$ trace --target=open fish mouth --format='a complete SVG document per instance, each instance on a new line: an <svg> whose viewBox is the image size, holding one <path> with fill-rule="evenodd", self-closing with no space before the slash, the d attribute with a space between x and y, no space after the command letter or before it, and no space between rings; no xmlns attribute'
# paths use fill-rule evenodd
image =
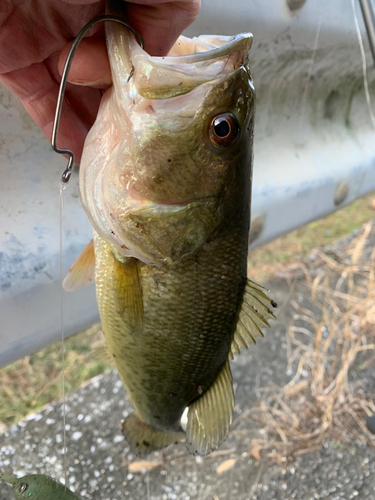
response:
<svg viewBox="0 0 375 500"><path fill-rule="evenodd" d="M146 98L159 99L165 99L188 93L198 86L229 74L246 63L247 56L252 44L253 38L252 33L244 33L234 36L202 35L191 39L184 36L179 37L167 56L163 57L151 56L140 47L133 36L124 38L118 33L124 28L117 26L110 27L111 33L108 38L110 58L111 56L111 49L114 39L118 49L118 54L125 51L129 54L128 58L132 65L133 72L132 83L136 88L139 95ZM118 65L118 70L123 70L123 61L119 61L115 54L111 61L112 66ZM129 50L125 45L129 39Z"/></svg>

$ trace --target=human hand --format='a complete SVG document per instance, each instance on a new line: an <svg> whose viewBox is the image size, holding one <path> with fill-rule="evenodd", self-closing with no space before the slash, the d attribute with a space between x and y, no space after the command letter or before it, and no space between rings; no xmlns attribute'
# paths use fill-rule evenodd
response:
<svg viewBox="0 0 375 500"><path fill-rule="evenodd" d="M20 98L25 108L50 141L61 74L70 45L82 27L90 20L104 13L105 0L0 0L0 81L9 89ZM95 119L103 90L111 84L110 70L105 46L103 25L101 23L92 36L83 39L77 50L67 79L74 84L67 84L56 146L70 149L75 153L76 162L80 161L84 140ZM138 30L144 39L146 51L153 55L165 55L182 32L195 18L199 10L201 0L132 0L124 3L124 12L128 21Z"/></svg>

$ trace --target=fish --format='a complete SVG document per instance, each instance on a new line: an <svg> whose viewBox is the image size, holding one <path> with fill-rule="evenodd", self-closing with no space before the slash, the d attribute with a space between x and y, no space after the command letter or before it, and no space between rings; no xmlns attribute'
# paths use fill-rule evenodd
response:
<svg viewBox="0 0 375 500"><path fill-rule="evenodd" d="M14 475L4 474L0 473L0 480L10 484L12 486L16 500L30 499L33 500L77 500L78 498L71 490L59 482L46 475L40 474L31 474L18 478Z"/></svg>
<svg viewBox="0 0 375 500"><path fill-rule="evenodd" d="M122 423L122 430L133 452L141 456L174 443L184 442L191 453L205 456L218 447L227 436L232 421L234 398L230 360L268 327L276 303L268 297L266 289L247 278L247 262L250 216L255 90L249 66L249 52L253 38L250 33L231 36L180 37L166 57L152 57L139 46L133 35L121 26L107 24L106 35L113 85L103 96L97 118L86 139L80 167L80 194L83 207L94 229L93 240L71 267L63 285L65 289L72 290L88 285L94 280L107 357L114 364L134 406L134 411ZM185 430L180 422L184 412L188 414Z"/></svg>

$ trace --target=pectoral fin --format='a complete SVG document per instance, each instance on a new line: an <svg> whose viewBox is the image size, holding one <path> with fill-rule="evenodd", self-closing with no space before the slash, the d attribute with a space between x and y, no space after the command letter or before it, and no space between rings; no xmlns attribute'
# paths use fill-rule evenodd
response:
<svg viewBox="0 0 375 500"><path fill-rule="evenodd" d="M239 354L241 346L247 349L248 342L256 343L254 336L264 336L261 329L270 326L267 320L276 318L271 308L276 308L278 305L263 292L268 291L263 287L248 279L247 281L243 297L243 301L238 321L231 348L231 357L235 353Z"/></svg>
<svg viewBox="0 0 375 500"><path fill-rule="evenodd" d="M188 408L186 435L186 444L190 452L194 454L206 455L216 449L227 436L232 421L234 402L234 397L231 372L229 362L226 362L214 383L209 388L202 396L191 404Z"/></svg>
<svg viewBox="0 0 375 500"><path fill-rule="evenodd" d="M176 444L185 441L185 433L182 431L162 431L152 426L145 423L134 413L131 413L122 424L122 431L131 448L132 452L139 456L144 456L152 452L163 448L171 444Z"/></svg>
<svg viewBox="0 0 375 500"><path fill-rule="evenodd" d="M133 334L137 334L142 330L144 314L143 307L143 294L138 272L137 261L135 258L125 258L123 262L118 259L114 254L114 277L115 285L117 289L115 305L119 314L121 315Z"/></svg>
<svg viewBox="0 0 375 500"><path fill-rule="evenodd" d="M64 280L62 285L65 291L74 291L87 286L94 282L95 264L95 257L93 239L86 246L78 258L72 264L67 275Z"/></svg>

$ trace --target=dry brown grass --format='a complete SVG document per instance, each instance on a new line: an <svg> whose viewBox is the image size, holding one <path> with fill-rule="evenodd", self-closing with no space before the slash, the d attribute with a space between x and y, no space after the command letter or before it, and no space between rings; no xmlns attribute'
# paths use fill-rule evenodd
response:
<svg viewBox="0 0 375 500"><path fill-rule="evenodd" d="M375 248L369 258L364 255L364 249L372 228L372 223L368 223L349 247L345 256L339 262L319 251L319 266L314 269L305 269L308 285L311 290L311 310L293 301L296 311L287 334L288 364L288 373L294 373L293 377L285 387L268 387L258 392L259 406L253 413L253 417L261 424L260 437L252 441L252 455L257 458L265 457L275 462L287 462L300 455L321 448L325 442L331 439L347 444L352 444L358 440L375 448L375 436L369 433L365 425L366 416L375 413L374 394L370 394L366 382L365 369L375 365Z"/></svg>
<svg viewBox="0 0 375 500"><path fill-rule="evenodd" d="M374 218L375 202L374 192L331 214L301 227L266 244L253 250L249 253L248 264L249 277L256 282L265 283L272 277L283 272L288 268L297 266L316 248L332 244L340 238L358 229L365 223Z"/></svg>

